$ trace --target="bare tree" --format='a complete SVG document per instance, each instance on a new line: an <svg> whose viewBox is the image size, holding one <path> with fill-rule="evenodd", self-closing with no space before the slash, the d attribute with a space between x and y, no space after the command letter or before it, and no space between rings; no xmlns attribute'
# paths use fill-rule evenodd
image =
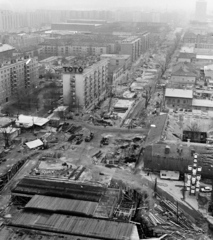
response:
<svg viewBox="0 0 213 240"><path fill-rule="evenodd" d="M198 124L196 122L192 122L190 126L189 124L187 127L187 131L188 130L192 132L200 132L200 128Z"/></svg>
<svg viewBox="0 0 213 240"><path fill-rule="evenodd" d="M148 86L146 87L145 88L142 96L145 100L145 108L146 110L148 106L152 96L152 86Z"/></svg>

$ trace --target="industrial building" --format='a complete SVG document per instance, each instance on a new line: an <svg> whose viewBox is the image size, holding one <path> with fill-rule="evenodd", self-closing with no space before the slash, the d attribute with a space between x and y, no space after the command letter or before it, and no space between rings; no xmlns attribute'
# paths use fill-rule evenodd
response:
<svg viewBox="0 0 213 240"><path fill-rule="evenodd" d="M51 25L51 29L54 30L63 30L76 31L80 31L93 32L102 26L102 24L83 23L54 23L52 24Z"/></svg>
<svg viewBox="0 0 213 240"><path fill-rule="evenodd" d="M108 61L107 59L99 61L90 61L85 60L85 62L79 61L79 62L75 59L74 65L69 67L69 66L64 68L65 70L63 73L63 90L64 104L73 107L78 107L86 109L96 104L105 96L106 90L106 85L108 77ZM74 70L75 66L77 68L76 73Z"/></svg>
<svg viewBox="0 0 213 240"><path fill-rule="evenodd" d="M143 156L144 165L144 169L150 171L155 171L160 172L161 170L172 171L177 171L183 174L188 172L188 166L193 165L194 155L195 152L198 153L197 165L202 167L201 176L202 177L211 179L213 176L213 172L212 163L213 165L212 152L207 149L205 144L201 144L191 143L190 144L186 143L177 144L176 142L169 142L159 142L155 144L149 145L145 148Z"/></svg>
<svg viewBox="0 0 213 240"><path fill-rule="evenodd" d="M132 36L125 39L120 43L121 49L120 54L128 55L132 56L131 57L132 62L136 61L139 57L141 53L141 39L139 37L135 36Z"/></svg>
<svg viewBox="0 0 213 240"><path fill-rule="evenodd" d="M32 58L24 57L23 58L19 58L8 61L5 61L1 62L0 67L0 82L1 80L0 89L0 103L4 103L10 101L16 92L18 90L25 89L23 90L30 89L30 88L33 82L35 82L38 78L38 61L36 57Z"/></svg>
<svg viewBox="0 0 213 240"><path fill-rule="evenodd" d="M129 222L135 213L136 202L140 196L133 190L125 191L125 195L121 189L115 188L108 187L97 183L87 183L76 180L76 181L69 179L61 181L61 177L50 179L43 176L28 176L21 180L12 190L12 200L14 204L18 203L23 206L23 210L16 213L9 226L5 227L0 234L3 236L8 236L13 227L15 227L20 230L27 227L33 236L33 231L38 230L36 235L48 233L51 237L51 234L61 235L66 234L71 239L78 236L81 239L99 239L114 240L126 238L134 240L139 240L139 234L136 225ZM70 176L74 173L71 170ZM3 240L8 240L4 237Z"/></svg>

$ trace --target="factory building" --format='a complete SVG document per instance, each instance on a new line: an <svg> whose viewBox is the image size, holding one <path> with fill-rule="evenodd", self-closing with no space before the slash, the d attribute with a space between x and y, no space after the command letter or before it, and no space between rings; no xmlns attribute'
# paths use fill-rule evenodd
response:
<svg viewBox="0 0 213 240"><path fill-rule="evenodd" d="M87 109L93 105L97 104L105 95L106 91L106 84L108 76L108 61L106 58L105 60L97 61L89 65L89 63L83 64L82 63L76 64L75 60L75 66L70 66L64 67L63 80L63 90L64 104L74 108L76 107L79 108Z"/></svg>

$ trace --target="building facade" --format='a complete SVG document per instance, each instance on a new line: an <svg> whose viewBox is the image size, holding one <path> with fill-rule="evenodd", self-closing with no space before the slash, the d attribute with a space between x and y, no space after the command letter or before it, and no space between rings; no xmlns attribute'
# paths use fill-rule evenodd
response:
<svg viewBox="0 0 213 240"><path fill-rule="evenodd" d="M165 105L169 108L179 108L190 109L192 108L193 92L192 90L178 89L171 89L167 88L165 92Z"/></svg>
<svg viewBox="0 0 213 240"><path fill-rule="evenodd" d="M134 62L140 57L141 51L141 38L140 38L136 36L132 36L125 39L120 43L121 49L120 54L126 55L130 55L131 57L132 62Z"/></svg>
<svg viewBox="0 0 213 240"><path fill-rule="evenodd" d="M0 42L0 60L7 59L12 57L15 50L15 48L7 44L1 44Z"/></svg>
<svg viewBox="0 0 213 240"><path fill-rule="evenodd" d="M108 76L108 60L106 59L98 62L88 67L77 66L81 68L78 73L69 72L66 68L63 74L63 90L64 104L70 106L71 108L75 108L79 107L85 110L98 103L105 95Z"/></svg>
<svg viewBox="0 0 213 240"><path fill-rule="evenodd" d="M19 90L25 90L30 89L31 85L38 79L38 62L37 58L30 58L24 57L26 58L20 58L6 62L1 63L0 66L0 103L4 103L10 101L14 95Z"/></svg>
<svg viewBox="0 0 213 240"><path fill-rule="evenodd" d="M112 54L102 54L101 57L101 59L108 59L109 61L109 67L110 65L115 67L117 66L122 67L123 67L124 70L126 70L130 67L131 63L131 57L130 55Z"/></svg>

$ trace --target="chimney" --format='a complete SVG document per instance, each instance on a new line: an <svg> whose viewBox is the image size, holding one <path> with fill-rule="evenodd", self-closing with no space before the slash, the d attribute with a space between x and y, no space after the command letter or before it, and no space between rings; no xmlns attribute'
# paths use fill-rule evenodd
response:
<svg viewBox="0 0 213 240"><path fill-rule="evenodd" d="M166 145L165 150L165 154L169 154L170 152L170 146Z"/></svg>

